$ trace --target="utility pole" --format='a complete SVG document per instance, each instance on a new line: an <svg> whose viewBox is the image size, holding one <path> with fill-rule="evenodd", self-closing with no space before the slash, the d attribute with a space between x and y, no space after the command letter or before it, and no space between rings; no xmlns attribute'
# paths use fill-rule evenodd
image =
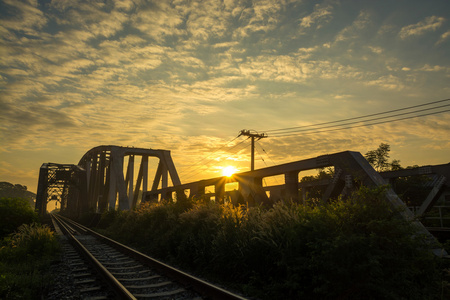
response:
<svg viewBox="0 0 450 300"><path fill-rule="evenodd" d="M239 135L237 136L246 136L251 137L251 171L255 170L254 169L254 151L255 145L254 147L255 137L257 141L258 140L267 137L267 134L263 133L259 134L256 132L255 131L251 132L248 130L242 129L244 130L241 130Z"/></svg>

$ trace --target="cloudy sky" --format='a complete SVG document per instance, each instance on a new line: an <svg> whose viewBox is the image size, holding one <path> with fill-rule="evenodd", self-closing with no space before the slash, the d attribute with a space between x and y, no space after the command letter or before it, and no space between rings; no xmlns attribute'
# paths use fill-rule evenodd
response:
<svg viewBox="0 0 450 300"><path fill-rule="evenodd" d="M248 170L249 142L243 137L233 140L243 128L260 132L330 122L409 107L450 98L450 2L446 0L312 1L242 1L238 0L208 1L156 1L0 0L0 180L27 185L31 191L36 191L39 168L43 162L75 163L92 147L105 144L170 150L182 182L218 176L221 167L232 165L242 171ZM442 107L430 112L442 112L418 118L347 129L282 136L273 135L258 142L256 168L347 150L365 153L383 142L391 145L391 158L400 159L402 166L449 163L450 159L450 124L449 101L436 104Z"/></svg>

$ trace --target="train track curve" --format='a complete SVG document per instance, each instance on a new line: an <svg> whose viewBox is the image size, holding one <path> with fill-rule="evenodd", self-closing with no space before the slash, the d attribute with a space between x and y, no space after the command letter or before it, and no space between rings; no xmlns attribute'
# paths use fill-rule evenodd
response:
<svg viewBox="0 0 450 300"><path fill-rule="evenodd" d="M90 266L99 274L95 280L87 276L89 272L80 274L80 283L89 285L83 288L88 291L92 290L107 289L113 292L104 291L102 296L89 296L93 299L108 299L112 298L121 299L194 299L198 300L203 299L244 300L245 298L170 266L100 234L86 227L60 215L52 214L52 219L56 230L62 232L67 238L69 242ZM81 261L79 270L84 270ZM98 283L98 276L102 282Z"/></svg>

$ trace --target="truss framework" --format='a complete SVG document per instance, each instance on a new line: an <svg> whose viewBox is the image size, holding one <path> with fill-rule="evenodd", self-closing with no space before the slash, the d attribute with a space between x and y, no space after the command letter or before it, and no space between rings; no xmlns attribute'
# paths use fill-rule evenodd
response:
<svg viewBox="0 0 450 300"><path fill-rule="evenodd" d="M206 196L214 196L216 201L223 201L225 197L225 183L238 182L239 190L231 195L231 201L235 203L237 198L243 199L248 205L279 200L299 201L299 190L306 191L308 187L312 186L311 183L299 183L299 172L328 167L334 167L334 177L330 180L325 180L322 184L326 186L321 201L325 202L340 195L346 196L360 185L378 187L387 185L385 179L377 172L373 168L361 154L357 152L346 151L340 153L332 154L256 170L237 174L230 178L226 177L220 177L146 192L145 198L148 202L158 199L172 199L174 192L182 192L192 197L205 196L205 187L214 186L214 192ZM413 222L420 233L428 237L430 243L434 243L435 239L421 222L417 221L414 214L398 196L391 187L387 187L386 199L393 207L398 208L404 218ZM446 178L443 175L424 204L425 206L421 210L425 211L434 200L445 185ZM263 178L278 175L283 175L285 179L284 185L280 185L268 187L263 187ZM270 192L270 200L266 192ZM442 249L436 249L439 253Z"/></svg>
<svg viewBox="0 0 450 300"><path fill-rule="evenodd" d="M98 146L88 151L81 159L78 164L81 167L86 170L87 180L87 201L88 210L102 212L109 209L115 209L128 210L136 207L140 190L146 193L148 188L147 185L149 174L148 161L149 157L154 157L159 158L159 162L151 189L156 191L159 187L164 188L168 187L169 177L173 185L179 185L181 184L169 151L167 150L158 150L128 147L110 146ZM140 157L140 163L137 177L135 180L135 165ZM124 174L124 167L125 157L129 160Z"/></svg>
<svg viewBox="0 0 450 300"><path fill-rule="evenodd" d="M374 187L383 186L399 177L428 174L432 174L436 179L431 191L415 215L398 196L391 187L387 189L386 199L393 207L398 208L404 218L413 222L421 234L428 236L431 244L435 239L416 218L428 210L442 193L449 190L447 179L450 175L450 164L389 172L378 174L359 152L346 151L236 174L231 177L218 177L185 184L181 184L169 151L117 146L98 146L88 151L81 159L77 165L68 165L49 163L41 165L36 203L36 210L45 213L48 201L55 199L61 201L61 209L73 214L91 211L102 212L109 209L129 210L136 207L139 193L142 190L142 201L157 201L163 199L169 200L174 198L174 194L180 192L193 197L211 197L220 202L228 199L236 205L239 201L248 205L285 200L299 201L300 195L305 201L308 189L320 185L325 187L321 199L323 203L339 196L344 197L361 185ZM313 182L299 182L300 172L333 166L334 173L332 178ZM147 186L149 177L149 157L157 157L159 161L150 191ZM273 186L262 186L265 177L284 175L284 184ZM239 189L232 192L225 192L226 183L238 182ZM135 165L140 158L139 169L135 180ZM212 186L214 191L206 193L206 188ZM125 157L128 163L125 169ZM168 186L170 178L172 185Z"/></svg>
<svg viewBox="0 0 450 300"><path fill-rule="evenodd" d="M82 201L80 201L80 197L85 197L86 185L86 177L85 170L76 165L70 164L44 163L40 168L37 194L35 208L41 215L46 212L48 202L54 200L59 202L61 211L69 210L76 211L82 210Z"/></svg>

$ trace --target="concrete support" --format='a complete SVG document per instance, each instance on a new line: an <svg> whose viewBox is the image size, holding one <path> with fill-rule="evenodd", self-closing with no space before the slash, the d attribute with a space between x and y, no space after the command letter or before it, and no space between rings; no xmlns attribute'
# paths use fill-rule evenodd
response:
<svg viewBox="0 0 450 300"><path fill-rule="evenodd" d="M143 195L147 192L148 186L148 156L143 156L142 159L141 163L142 173L142 187ZM143 202L143 199L142 200ZM136 201L137 203L137 200Z"/></svg>
<svg viewBox="0 0 450 300"><path fill-rule="evenodd" d="M285 194L286 200L291 200L295 202L299 201L298 200L299 190L298 186L299 172L297 171L290 171L292 172L285 173Z"/></svg>
<svg viewBox="0 0 450 300"><path fill-rule="evenodd" d="M117 195L117 175L113 166L112 167L112 162L110 158L109 173L109 181L108 200L108 208L111 209L116 209Z"/></svg>
<svg viewBox="0 0 450 300"><path fill-rule="evenodd" d="M127 189L125 181L123 172L124 158L123 156L120 156L115 153L114 152L115 155L112 155L113 164L116 180L116 186L118 191L118 195L119 201L118 206L120 210L127 210L130 208L129 205L129 201L127 193ZM112 153L113 154L113 150Z"/></svg>
<svg viewBox="0 0 450 300"><path fill-rule="evenodd" d="M193 184L189 189L190 197L198 199L198 198L202 197L205 193L205 186L198 184Z"/></svg>
<svg viewBox="0 0 450 300"><path fill-rule="evenodd" d="M431 208L431 206L439 197L444 185L446 181L446 177L444 176L440 176L438 180L429 194L419 209L416 214L417 216L421 216L427 211Z"/></svg>
<svg viewBox="0 0 450 300"><path fill-rule="evenodd" d="M108 203L106 198L103 193L105 184L105 179L106 159L106 155L103 151L101 154L100 152L99 162L99 166L97 179L95 192L94 194L98 204L97 208L98 212L104 212L108 207Z"/></svg>
<svg viewBox="0 0 450 300"><path fill-rule="evenodd" d="M91 175L89 179L88 195L87 200L89 203L89 210L94 212L97 208L97 197L95 193L99 166L98 163L98 156L97 154L93 156L91 166Z"/></svg>
<svg viewBox="0 0 450 300"><path fill-rule="evenodd" d="M160 162L161 168L161 182L162 188L167 188L168 186L168 172L167 165L162 162L161 164Z"/></svg>
<svg viewBox="0 0 450 300"><path fill-rule="evenodd" d="M339 168L335 168L335 170L333 178L331 182L328 186L322 197L322 203L326 203L330 197L334 195L339 194L344 185L340 180L342 173L343 175L343 170Z"/></svg>
<svg viewBox="0 0 450 300"><path fill-rule="evenodd" d="M127 178L129 179L128 182L128 203L129 201L128 207L130 208L132 207L132 203L131 202L134 197L133 198L133 193L134 185L133 187L134 179L134 155L130 155L129 157L128 166Z"/></svg>
<svg viewBox="0 0 450 300"><path fill-rule="evenodd" d="M223 180L224 181L219 181L215 186L215 201L218 203L222 203L224 202L225 190L225 181Z"/></svg>
<svg viewBox="0 0 450 300"><path fill-rule="evenodd" d="M48 196L47 192L48 182L48 169L47 164L43 164L40 169L39 174L38 186L36 198L35 209L37 213L41 215L45 214L47 207L47 200Z"/></svg>

